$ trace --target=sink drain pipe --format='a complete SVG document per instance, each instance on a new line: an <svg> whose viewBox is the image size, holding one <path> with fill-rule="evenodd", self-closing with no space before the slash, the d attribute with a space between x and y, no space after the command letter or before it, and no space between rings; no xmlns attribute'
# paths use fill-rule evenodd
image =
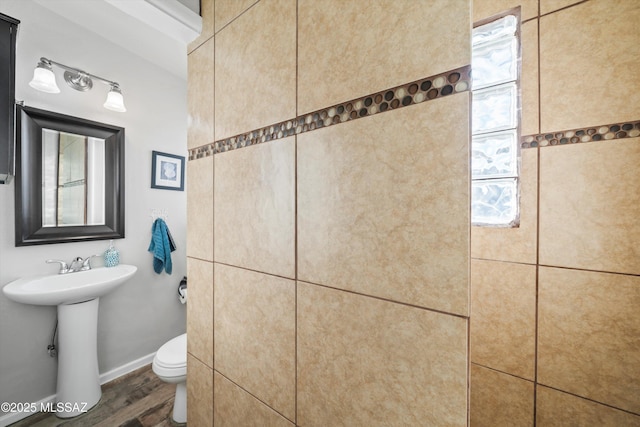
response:
<svg viewBox="0 0 640 427"><path fill-rule="evenodd" d="M55 339L57 334L58 321L56 316L56 320L53 332L50 343L47 347L47 351L50 357L56 357L57 355L57 351L55 343Z"/></svg>

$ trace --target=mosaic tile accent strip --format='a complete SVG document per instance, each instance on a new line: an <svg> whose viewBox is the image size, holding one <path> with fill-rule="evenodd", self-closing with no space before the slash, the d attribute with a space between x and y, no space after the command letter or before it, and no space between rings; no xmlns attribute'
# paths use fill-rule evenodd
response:
<svg viewBox="0 0 640 427"><path fill-rule="evenodd" d="M640 121L629 122L612 124L593 127L541 134L525 136L521 138L521 149L560 145L611 140L636 137L640 136Z"/></svg>
<svg viewBox="0 0 640 427"><path fill-rule="evenodd" d="M188 154L188 160L193 160L206 157L213 155L213 144L207 144L207 145L195 148L189 150Z"/></svg>
<svg viewBox="0 0 640 427"><path fill-rule="evenodd" d="M228 151L295 135L369 116L440 98L446 96L470 90L471 84L470 66L465 66L454 70L408 83L303 115L275 124L211 143L206 145L189 150L189 161Z"/></svg>

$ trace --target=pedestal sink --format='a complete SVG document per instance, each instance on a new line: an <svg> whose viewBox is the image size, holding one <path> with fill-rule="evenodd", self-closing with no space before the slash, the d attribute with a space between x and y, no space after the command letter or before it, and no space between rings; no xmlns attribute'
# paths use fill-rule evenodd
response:
<svg viewBox="0 0 640 427"><path fill-rule="evenodd" d="M119 265L111 268L102 267L80 272L23 278L12 282L3 287L3 292L11 300L25 304L57 306L58 316L58 366L56 415L61 418L69 418L82 414L97 404L101 397L97 352L97 326L99 297L108 293L125 282L137 271L137 267L130 265Z"/></svg>

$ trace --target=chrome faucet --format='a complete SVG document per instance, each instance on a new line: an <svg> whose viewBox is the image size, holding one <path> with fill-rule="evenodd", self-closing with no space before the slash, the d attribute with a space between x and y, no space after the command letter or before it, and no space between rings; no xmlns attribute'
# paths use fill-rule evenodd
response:
<svg viewBox="0 0 640 427"><path fill-rule="evenodd" d="M80 271L82 268L83 258L81 257L77 257L73 259L69 268L69 272L73 272Z"/></svg>
<svg viewBox="0 0 640 427"><path fill-rule="evenodd" d="M59 263L60 267L59 274L65 274L74 272L91 270L91 262L90 264L91 258L99 255L92 255L84 259L81 257L77 257L72 260L71 265L67 264L65 261L52 259L46 260L46 263Z"/></svg>
<svg viewBox="0 0 640 427"><path fill-rule="evenodd" d="M80 271L92 270L91 269L92 267L90 262L93 257L96 257L100 255L90 255L90 256L86 258L82 261L82 265Z"/></svg>
<svg viewBox="0 0 640 427"><path fill-rule="evenodd" d="M69 273L69 268L67 263L61 260L58 260L50 259L45 261L47 262L45 263L59 263L60 265L59 275L60 274L64 274Z"/></svg>

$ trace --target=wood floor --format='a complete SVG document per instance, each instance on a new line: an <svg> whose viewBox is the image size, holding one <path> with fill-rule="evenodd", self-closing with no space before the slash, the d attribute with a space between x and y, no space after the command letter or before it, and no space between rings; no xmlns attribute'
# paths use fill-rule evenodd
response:
<svg viewBox="0 0 640 427"><path fill-rule="evenodd" d="M175 423L171 418L176 385L162 382L151 370L151 364L102 386L103 394L100 402L87 413L74 418L65 420L58 418L53 414L38 413L11 425L10 427L55 427L59 426L70 427L174 427L187 425Z"/></svg>

